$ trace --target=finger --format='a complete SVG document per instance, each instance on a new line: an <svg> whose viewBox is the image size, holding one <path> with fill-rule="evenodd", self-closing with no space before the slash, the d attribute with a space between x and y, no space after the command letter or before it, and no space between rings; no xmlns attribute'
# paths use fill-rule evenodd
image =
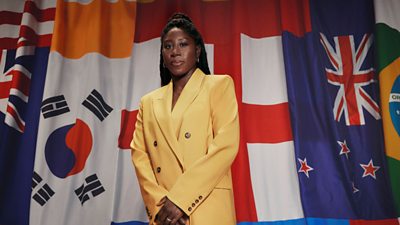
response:
<svg viewBox="0 0 400 225"><path fill-rule="evenodd" d="M162 224L163 224L167 216L167 212L166 214L165 210L163 206L158 213L157 216L158 220L157 218L158 222L160 222Z"/></svg>
<svg viewBox="0 0 400 225"><path fill-rule="evenodd" d="M174 220L175 217L179 218L180 216L174 207L175 207L174 205L167 202L162 208L162 218L160 220L164 222L164 224L171 224L172 220Z"/></svg>
<svg viewBox="0 0 400 225"><path fill-rule="evenodd" d="M175 213L172 212L168 214L167 215L165 218L165 224L176 224L176 222L180 217L181 216L177 216Z"/></svg>
<svg viewBox="0 0 400 225"><path fill-rule="evenodd" d="M171 224L178 225L185 225L186 224L186 220L182 217L180 217L176 219L171 222Z"/></svg>
<svg viewBox="0 0 400 225"><path fill-rule="evenodd" d="M184 217L180 217L182 218L179 218L178 223L180 225L185 225L186 223L186 219Z"/></svg>
<svg viewBox="0 0 400 225"><path fill-rule="evenodd" d="M177 224L178 221L184 214L180 208L178 207L172 202L171 202L167 197L166 202L163 207L164 208L167 215L167 218L169 218L173 221L169 221L174 225Z"/></svg>
<svg viewBox="0 0 400 225"><path fill-rule="evenodd" d="M167 225L171 225L172 223L172 219L167 216L165 219L163 224Z"/></svg>
<svg viewBox="0 0 400 225"><path fill-rule="evenodd" d="M171 220L176 222L183 214L181 213L179 209L178 209L173 206L172 206L169 208L168 209L169 212L167 217L171 219Z"/></svg>
<svg viewBox="0 0 400 225"><path fill-rule="evenodd" d="M171 211L165 215L168 215L165 218L165 224L176 224L176 222L179 218L179 216L178 216L172 211L171 213Z"/></svg>
<svg viewBox="0 0 400 225"><path fill-rule="evenodd" d="M167 199L168 198L164 197L159 201L161 202L157 203L157 206L161 206L162 205L166 202Z"/></svg>
<svg viewBox="0 0 400 225"><path fill-rule="evenodd" d="M175 225L183 215L184 214L179 211L175 211L175 214L173 216L175 217L168 217L172 219L171 224Z"/></svg>

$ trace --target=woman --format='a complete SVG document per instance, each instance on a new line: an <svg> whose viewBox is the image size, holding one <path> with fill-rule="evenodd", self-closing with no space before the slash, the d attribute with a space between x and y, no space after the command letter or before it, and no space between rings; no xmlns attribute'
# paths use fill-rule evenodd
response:
<svg viewBox="0 0 400 225"><path fill-rule="evenodd" d="M162 87L144 96L141 100L133 139L131 144L133 161L149 219L150 224L228 225L236 224L230 167L238 151L239 137L239 130L238 111L233 81L228 75L210 76L205 76L204 72L209 74L205 48L202 38L190 19L185 14L175 14L168 22L162 32L161 43L160 71L162 83Z"/></svg>

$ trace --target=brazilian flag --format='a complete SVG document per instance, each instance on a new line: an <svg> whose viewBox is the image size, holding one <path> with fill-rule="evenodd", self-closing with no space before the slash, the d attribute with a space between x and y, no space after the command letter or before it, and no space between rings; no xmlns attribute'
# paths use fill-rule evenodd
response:
<svg viewBox="0 0 400 225"><path fill-rule="evenodd" d="M376 68L379 79L381 99L382 116L385 140L385 145L386 153L389 169L389 174L396 206L397 208L397 216L400 217L400 31L400 1L396 0L375 0L376 35L376 42L377 64Z"/></svg>

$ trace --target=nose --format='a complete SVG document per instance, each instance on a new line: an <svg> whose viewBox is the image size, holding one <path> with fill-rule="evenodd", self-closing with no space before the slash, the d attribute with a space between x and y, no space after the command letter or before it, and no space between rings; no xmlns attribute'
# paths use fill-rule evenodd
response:
<svg viewBox="0 0 400 225"><path fill-rule="evenodd" d="M171 54L173 56L181 55L180 54L180 50L178 46L174 46L172 49Z"/></svg>

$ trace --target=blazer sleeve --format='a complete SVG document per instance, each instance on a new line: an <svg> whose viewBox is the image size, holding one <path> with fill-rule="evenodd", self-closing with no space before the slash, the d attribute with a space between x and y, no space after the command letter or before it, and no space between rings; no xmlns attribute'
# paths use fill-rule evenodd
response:
<svg viewBox="0 0 400 225"><path fill-rule="evenodd" d="M168 193L163 187L159 186L157 182L146 146L144 137L143 122L143 99L140 104L139 111L137 115L137 120L135 126L135 131L133 135L133 139L131 143L131 149L132 161L134 165L140 188L143 199L146 206L146 211L150 222L149 225L154 223L155 216L161 208L155 205Z"/></svg>
<svg viewBox="0 0 400 225"><path fill-rule="evenodd" d="M233 80L230 76L224 76L218 85L212 89L210 99L212 122L214 137L212 142L208 147L208 153L197 161L180 176L175 184L166 196L188 215L194 212L196 207L202 203L221 180L230 170L231 165L236 157L238 151L240 130L239 128L238 109Z"/></svg>

